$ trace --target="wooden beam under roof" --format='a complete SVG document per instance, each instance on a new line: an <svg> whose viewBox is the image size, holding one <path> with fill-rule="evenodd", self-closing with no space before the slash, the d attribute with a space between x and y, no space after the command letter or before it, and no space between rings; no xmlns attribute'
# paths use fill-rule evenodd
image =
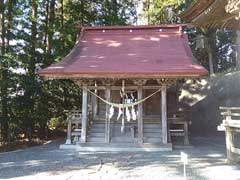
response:
<svg viewBox="0 0 240 180"><path fill-rule="evenodd" d="M218 28L223 28L240 29L240 23L238 19L240 10L236 12L237 11L230 11L228 7L232 7L235 2L236 4L237 9L239 9L238 1L236 0L213 0L207 1L197 0L192 3L189 8L184 11L180 16L183 20L190 21L193 25L197 27ZM229 6L229 3L233 5Z"/></svg>

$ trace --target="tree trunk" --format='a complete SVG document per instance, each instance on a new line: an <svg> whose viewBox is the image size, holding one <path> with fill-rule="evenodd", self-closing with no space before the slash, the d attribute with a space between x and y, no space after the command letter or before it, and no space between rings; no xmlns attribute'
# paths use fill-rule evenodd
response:
<svg viewBox="0 0 240 180"><path fill-rule="evenodd" d="M0 0L0 13L1 27L0 25L1 29L1 40L2 44L1 45L1 57L4 53L4 0ZM4 132L3 124L3 106L4 108L3 104L3 100L0 101L1 105L0 104L1 112L0 110L1 114L0 117L2 117L0 120L0 144L4 143L3 142L3 130ZM3 66L1 62L0 67L0 79L2 83L3 81ZM3 97L2 94L3 96L3 87L1 84L0 89L0 96Z"/></svg>
<svg viewBox="0 0 240 180"><path fill-rule="evenodd" d="M206 34L208 47L208 57L209 67L210 75L214 75L214 74L217 70L217 63L218 63L216 59L216 29L209 29Z"/></svg>
<svg viewBox="0 0 240 180"><path fill-rule="evenodd" d="M4 3L4 0L0 0L1 21L1 55L3 59L3 61L1 61L0 68L0 81L1 79L0 94L1 98L2 98L0 102L1 103L0 108L1 106L1 122L0 120L1 126L1 137L3 142L6 142L8 138L8 127L9 129L8 122L8 118L7 99L8 95L7 86L8 77L7 64L5 59L6 49L6 27L5 23L6 17L5 13L6 3Z"/></svg>
<svg viewBox="0 0 240 180"><path fill-rule="evenodd" d="M151 1L147 0L146 4L147 2L147 13L148 11L149 12L150 6L150 2ZM150 22L150 17L149 13L147 15L147 24L151 23Z"/></svg>
<svg viewBox="0 0 240 180"><path fill-rule="evenodd" d="M48 28L49 14L49 0L46 1L46 4L45 13L46 11L45 16L45 29L44 40L44 44L47 45L48 32ZM47 49L44 50L47 51Z"/></svg>
<svg viewBox="0 0 240 180"><path fill-rule="evenodd" d="M32 10L32 18L31 33L30 52L29 73L29 74L32 78L35 74L35 70L36 58L36 45L37 37L36 39L37 35L37 13L38 15L37 8L37 0L32 0L31 4Z"/></svg>
<svg viewBox="0 0 240 180"><path fill-rule="evenodd" d="M47 60L46 64L49 65L52 63L52 55L53 39L54 29L55 13L55 0L50 0L50 5L49 20L48 38L47 41L48 39L47 46Z"/></svg>
<svg viewBox="0 0 240 180"><path fill-rule="evenodd" d="M80 20L81 26L84 26L84 1L81 1L80 8Z"/></svg>
<svg viewBox="0 0 240 180"><path fill-rule="evenodd" d="M32 0L30 3L32 11L31 14L31 37L29 46L30 46L29 60L28 75L31 82L34 82L35 80L36 75L35 71L36 69L36 65L37 61L36 60L37 56L36 52L37 32L37 26L38 8L38 4L37 0ZM32 117L33 110L35 101L34 97L34 93L35 93L32 89L28 87L26 90L25 95L31 105L31 107L29 107L29 111L26 117L27 136L30 143L32 140L32 133L34 126L34 120Z"/></svg>
<svg viewBox="0 0 240 180"><path fill-rule="evenodd" d="M63 0L61 0L61 27L62 31L64 27L64 5Z"/></svg>
<svg viewBox="0 0 240 180"><path fill-rule="evenodd" d="M27 128L27 137L29 142L31 143L32 141L32 126L30 124Z"/></svg>
<svg viewBox="0 0 240 180"><path fill-rule="evenodd" d="M113 16L114 17L113 19L114 23L113 21L113 26L118 20L118 5L117 0L112 0L112 2Z"/></svg>
<svg viewBox="0 0 240 180"><path fill-rule="evenodd" d="M9 47L10 38L11 34L11 30L13 25L13 10L14 0L9 0L8 4L8 8L6 9L8 9L7 18L7 30L6 32L7 36L7 40L6 38L7 42L7 47Z"/></svg>
<svg viewBox="0 0 240 180"><path fill-rule="evenodd" d="M5 53L5 35L6 31L5 24L5 5L4 0L0 0L0 4L1 18L1 55L4 55Z"/></svg>
<svg viewBox="0 0 240 180"><path fill-rule="evenodd" d="M53 31L54 26L55 14L55 0L51 0L50 2L50 6L49 19L49 31L48 46L48 54L51 54L52 47L53 35L54 29Z"/></svg>
<svg viewBox="0 0 240 180"><path fill-rule="evenodd" d="M48 123L44 122L40 124L39 132L39 136L41 140L46 140L48 137L48 132L47 128L48 130L47 124Z"/></svg>

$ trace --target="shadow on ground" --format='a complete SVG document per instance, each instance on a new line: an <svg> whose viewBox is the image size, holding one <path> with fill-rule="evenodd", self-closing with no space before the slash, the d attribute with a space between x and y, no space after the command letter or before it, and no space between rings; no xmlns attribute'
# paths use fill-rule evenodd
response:
<svg viewBox="0 0 240 180"><path fill-rule="evenodd" d="M180 150L175 150L171 152L165 152L151 153L147 152L139 153L81 153L74 151L59 150L58 147L61 142L54 142L44 146L36 147L16 152L4 153L0 154L0 179L6 179L33 176L40 173L46 173L50 176L59 175L73 171L78 172L84 171L88 178L91 178L91 174L97 173L100 176L106 177L110 174L114 172L113 176L118 178L118 179L131 177L143 179L147 179L151 177L154 179L161 177L168 179L182 178L183 168L182 164L180 161ZM218 138L201 138L199 137L191 139L195 148L189 148L184 150L189 156L190 161L187 167L187 172L190 179L198 180L199 179L211 179L223 167L227 168L229 172L224 173L231 173L232 178L240 169L239 165L227 165L225 159L225 152L224 139L216 140ZM117 176L121 173L121 177ZM212 173L208 174L210 170Z"/></svg>

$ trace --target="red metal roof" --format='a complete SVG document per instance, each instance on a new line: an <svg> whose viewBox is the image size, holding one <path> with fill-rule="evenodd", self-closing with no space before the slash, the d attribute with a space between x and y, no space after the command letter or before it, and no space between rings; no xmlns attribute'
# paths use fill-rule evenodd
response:
<svg viewBox="0 0 240 180"><path fill-rule="evenodd" d="M188 40L186 35L182 33L181 29L182 25L165 25L163 26L139 26L95 27L87 27L83 28L80 38L71 52L61 61L46 68L39 71L40 76L44 76L58 78L64 77L95 78L101 77L116 78L124 76L129 78L134 77L144 77L148 78L152 77L179 77L177 76L185 77L207 75L207 70L195 62L188 44Z"/></svg>

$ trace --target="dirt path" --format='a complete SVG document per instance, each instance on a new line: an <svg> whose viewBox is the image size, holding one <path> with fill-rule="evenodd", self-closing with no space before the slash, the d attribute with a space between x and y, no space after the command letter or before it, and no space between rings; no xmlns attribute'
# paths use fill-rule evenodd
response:
<svg viewBox="0 0 240 180"><path fill-rule="evenodd" d="M81 153L73 151L59 150L58 147L61 142L55 142L44 146L36 147L20 151L0 154L0 179L33 180L37 179L38 180L54 179L61 180L92 180L101 179L108 180L126 179L130 180L134 179L147 180L173 180L182 180L182 164L180 161L180 150L175 150L172 152L167 152L151 153L147 152L141 153ZM227 165L225 162L225 146L222 139L216 138L212 139L200 138L195 138L194 148L184 150L189 156L190 161L187 167L187 172L188 180L240 180L240 166L234 165Z"/></svg>

